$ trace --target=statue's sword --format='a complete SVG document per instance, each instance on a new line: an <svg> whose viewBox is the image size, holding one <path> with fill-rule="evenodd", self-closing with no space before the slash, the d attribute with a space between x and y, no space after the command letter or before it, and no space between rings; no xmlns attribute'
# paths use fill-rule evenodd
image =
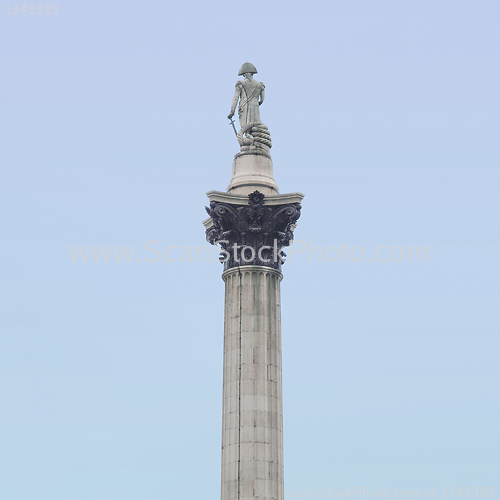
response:
<svg viewBox="0 0 500 500"><path fill-rule="evenodd" d="M230 126L231 124L233 128L236 136L237 136L237 132L234 124L235 123L233 118L231 118L230 121Z"/></svg>

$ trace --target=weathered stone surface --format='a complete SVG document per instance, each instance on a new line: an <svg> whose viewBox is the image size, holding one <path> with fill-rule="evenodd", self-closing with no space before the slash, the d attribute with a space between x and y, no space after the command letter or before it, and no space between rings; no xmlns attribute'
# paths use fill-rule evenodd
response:
<svg viewBox="0 0 500 500"><path fill-rule="evenodd" d="M228 193L247 195L257 189L265 195L278 195L279 191L273 175L273 165L271 157L263 154L241 153L235 155L232 167L232 177L227 189Z"/></svg>
<svg viewBox="0 0 500 500"><path fill-rule="evenodd" d="M281 334L280 283L283 275L277 270L261 266L243 266L230 269L223 273L226 297L225 306L223 414L222 459L222 481L221 500L259 499L264 500L283 500L284 496L281 360Z"/></svg>

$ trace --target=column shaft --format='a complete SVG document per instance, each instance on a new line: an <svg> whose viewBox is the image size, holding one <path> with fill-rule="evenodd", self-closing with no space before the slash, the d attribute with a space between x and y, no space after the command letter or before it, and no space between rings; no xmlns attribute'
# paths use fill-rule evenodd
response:
<svg viewBox="0 0 500 500"><path fill-rule="evenodd" d="M224 271L225 292L224 367L222 449L222 479L221 500L284 500L282 394L280 283L282 276L281 272L264 266L241 266Z"/></svg>

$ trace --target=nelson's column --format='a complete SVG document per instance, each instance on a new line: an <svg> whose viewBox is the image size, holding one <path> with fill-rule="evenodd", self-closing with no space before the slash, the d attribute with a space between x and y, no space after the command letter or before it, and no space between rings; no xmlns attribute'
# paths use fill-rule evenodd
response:
<svg viewBox="0 0 500 500"><path fill-rule="evenodd" d="M209 218L204 221L207 241L222 248L220 259L224 266L222 276L225 286L223 388L221 500L284 500L281 325L280 284L282 278L283 248L289 245L301 210L302 193L280 194L273 176L273 166L270 154L271 140L268 127L260 121L260 106L264 100L264 84L253 79L258 70L251 64L245 62L238 73L244 79L237 81L229 119L233 117L237 104L241 129L236 134L241 150L234 157L231 180L226 192L208 191L210 206L206 208Z"/></svg>

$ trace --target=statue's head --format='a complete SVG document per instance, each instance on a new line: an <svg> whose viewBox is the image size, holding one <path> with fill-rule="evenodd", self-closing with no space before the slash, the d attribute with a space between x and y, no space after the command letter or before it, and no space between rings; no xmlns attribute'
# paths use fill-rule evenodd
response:
<svg viewBox="0 0 500 500"><path fill-rule="evenodd" d="M252 76L257 73L257 71L256 67L252 64L248 62L247 62L242 65L242 66L239 71L238 76L245 76L250 73L250 77L254 77Z"/></svg>

